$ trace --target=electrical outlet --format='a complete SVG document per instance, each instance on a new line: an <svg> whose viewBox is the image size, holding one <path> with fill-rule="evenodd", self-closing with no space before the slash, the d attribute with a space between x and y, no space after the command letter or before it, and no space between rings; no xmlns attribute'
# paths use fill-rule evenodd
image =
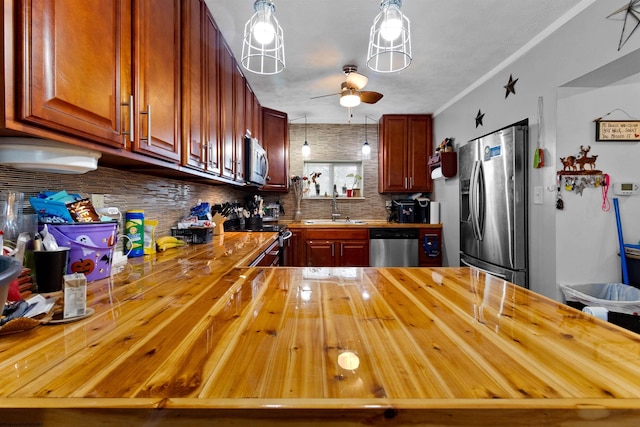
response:
<svg viewBox="0 0 640 427"><path fill-rule="evenodd" d="M543 187L541 186L535 186L534 189L534 199L533 203L536 204L543 204Z"/></svg>
<svg viewBox="0 0 640 427"><path fill-rule="evenodd" d="M91 196L91 200L92 204L95 209L104 208L105 206L105 199L103 194L92 194Z"/></svg>

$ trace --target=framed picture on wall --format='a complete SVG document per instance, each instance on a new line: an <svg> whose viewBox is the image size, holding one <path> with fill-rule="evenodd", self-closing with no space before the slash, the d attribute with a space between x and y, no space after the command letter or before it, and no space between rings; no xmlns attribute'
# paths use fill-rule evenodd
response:
<svg viewBox="0 0 640 427"><path fill-rule="evenodd" d="M617 121L610 121L600 120L595 122L596 126L596 141L640 141L640 120Z"/></svg>

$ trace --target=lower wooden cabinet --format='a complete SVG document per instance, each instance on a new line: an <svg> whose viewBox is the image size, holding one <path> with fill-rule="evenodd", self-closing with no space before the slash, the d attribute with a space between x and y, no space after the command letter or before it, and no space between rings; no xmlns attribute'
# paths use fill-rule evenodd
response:
<svg viewBox="0 0 640 427"><path fill-rule="evenodd" d="M442 230L438 228L429 228L427 229L420 229L419 234L419 267L442 267Z"/></svg>
<svg viewBox="0 0 640 427"><path fill-rule="evenodd" d="M304 231L304 244L306 263L303 265L318 267L365 267L369 266L369 242L368 229L349 230L341 229L309 229Z"/></svg>
<svg viewBox="0 0 640 427"><path fill-rule="evenodd" d="M307 266L320 267L369 267L369 228L352 229L338 228L291 228L292 237L285 241L283 266L303 267ZM419 267L442 267L442 229L433 227L423 228L417 227L419 231Z"/></svg>

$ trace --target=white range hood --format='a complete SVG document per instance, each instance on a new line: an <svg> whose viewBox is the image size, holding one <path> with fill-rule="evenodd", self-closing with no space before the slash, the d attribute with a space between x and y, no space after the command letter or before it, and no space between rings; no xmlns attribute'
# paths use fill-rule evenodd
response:
<svg viewBox="0 0 640 427"><path fill-rule="evenodd" d="M0 142L0 164L22 170L38 172L69 174L81 174L97 169L97 161L101 156L101 152L75 147L71 145L52 140L33 138L9 137L1 137Z"/></svg>

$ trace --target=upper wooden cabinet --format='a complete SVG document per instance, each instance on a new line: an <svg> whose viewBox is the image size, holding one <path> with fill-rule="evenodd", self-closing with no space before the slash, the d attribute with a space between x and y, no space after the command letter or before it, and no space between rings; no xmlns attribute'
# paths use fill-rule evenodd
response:
<svg viewBox="0 0 640 427"><path fill-rule="evenodd" d="M180 157L181 101L180 97L181 75L181 0L142 0L135 2L133 21L133 28L134 112L134 120L135 138L133 138L133 150L178 161Z"/></svg>
<svg viewBox="0 0 640 427"><path fill-rule="evenodd" d="M15 78L15 98L10 96L5 101L20 100L17 106L7 105L7 127L21 131L20 122L39 127L74 135L114 147L126 147L126 135L130 130L130 121L124 119L129 113L129 98L132 94L131 85L131 1L97 1L33 0L21 2L6 2L19 9L13 10L16 20L13 35L15 42L9 46L18 46L15 53L15 68L5 67L5 87L14 86L11 79ZM4 34L6 46L10 35ZM5 15L5 22L13 17Z"/></svg>
<svg viewBox="0 0 640 427"><path fill-rule="evenodd" d="M289 188L289 177L288 173L289 157L289 146L288 117L285 113L262 107L262 146L266 149L269 166L267 181L266 185L260 189L264 191L275 191L286 192Z"/></svg>
<svg viewBox="0 0 640 427"><path fill-rule="evenodd" d="M183 65L182 113L183 121L183 140L182 163L187 166L213 174L220 174L219 124L220 116L218 89L218 59L219 35L217 27L203 0L189 0L182 2L183 36L183 45L182 49Z"/></svg>
<svg viewBox="0 0 640 427"><path fill-rule="evenodd" d="M428 192L432 191L432 182L427 165L428 157L431 152L432 140L432 120L431 115L384 115L380 120L379 179L379 193Z"/></svg>
<svg viewBox="0 0 640 427"><path fill-rule="evenodd" d="M28 124L50 129L114 147L119 147L178 162L180 146L180 0L137 1L132 8L132 1L108 1L30 0L22 3L17 15L23 26L21 34L16 34L19 52L27 57L16 56L19 87L18 97L24 104L17 110L16 119Z"/></svg>

